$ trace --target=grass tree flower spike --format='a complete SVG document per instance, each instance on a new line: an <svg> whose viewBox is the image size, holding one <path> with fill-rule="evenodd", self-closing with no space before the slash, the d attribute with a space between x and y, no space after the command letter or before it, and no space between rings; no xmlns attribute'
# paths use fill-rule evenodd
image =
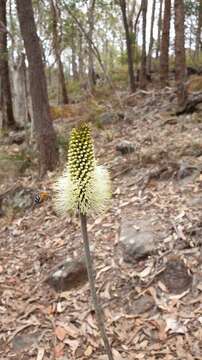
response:
<svg viewBox="0 0 202 360"><path fill-rule="evenodd" d="M58 211L63 214L69 211L78 211L83 214L88 214L93 212L97 213L103 211L107 201L110 197L110 181L107 169L103 166L98 166L95 159L93 142L91 135L91 130L87 124L82 124L77 128L73 128L70 139L68 155L68 162L67 167L63 175L59 179L56 185L56 207Z"/></svg>
<svg viewBox="0 0 202 360"><path fill-rule="evenodd" d="M77 128L73 129L71 134L68 153L68 164L63 176L58 181L55 188L57 194L56 199L56 208L62 215L70 211L79 212L81 223L81 228L85 252L85 256L89 282L98 325L108 358L109 360L113 360L113 356L112 352L105 328L102 309L100 305L96 291L94 273L90 250L87 227L87 214L104 210L105 205L110 196L110 185L109 174L105 168L96 164L94 152L94 148L89 125L83 124Z"/></svg>

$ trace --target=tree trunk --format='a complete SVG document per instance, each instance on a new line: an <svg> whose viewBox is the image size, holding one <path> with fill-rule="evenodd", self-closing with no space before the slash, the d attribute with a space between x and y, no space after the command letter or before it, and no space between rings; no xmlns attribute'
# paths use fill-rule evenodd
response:
<svg viewBox="0 0 202 360"><path fill-rule="evenodd" d="M127 51L128 71L130 87L130 91L134 93L136 89L134 73L133 60L133 53L132 48L131 35L129 31L129 28L127 18L126 5L126 1L124 0L119 0L121 10L122 14L123 21L125 33L127 50Z"/></svg>
<svg viewBox="0 0 202 360"><path fill-rule="evenodd" d="M147 77L146 60L146 32L147 18L146 20L147 14L147 9L148 1L146 0L142 0L142 21L143 19L142 28L142 48L141 61L140 80L140 88L145 89L146 87L147 81Z"/></svg>
<svg viewBox="0 0 202 360"><path fill-rule="evenodd" d="M151 71L152 59L152 55L154 39L153 34L154 24L155 14L156 4L156 0L153 0L152 13L151 23L150 36L149 50L148 55L148 72L150 75Z"/></svg>
<svg viewBox="0 0 202 360"><path fill-rule="evenodd" d="M7 128L15 128L16 126L13 111L12 100L10 80L9 71L8 57L7 42L7 30L6 7L6 0L1 0L0 3L0 105L2 113L2 127Z"/></svg>
<svg viewBox="0 0 202 360"><path fill-rule="evenodd" d="M198 57L200 53L200 52L202 49L202 40L201 36L202 28L202 0L198 0L199 4L198 7L199 5L198 22L196 38L196 56Z"/></svg>
<svg viewBox="0 0 202 360"><path fill-rule="evenodd" d="M156 59L160 58L159 57L160 46L161 38L162 21L162 12L163 4L163 0L160 0L159 9L158 25L158 36L157 40L156 53Z"/></svg>
<svg viewBox="0 0 202 360"><path fill-rule="evenodd" d="M25 54L22 53L19 57L15 66L13 66L12 75L12 86L13 102L13 106L16 117L20 126L26 127L28 123L31 119L31 113L32 113L29 108L28 88L27 79L25 60Z"/></svg>
<svg viewBox="0 0 202 360"><path fill-rule="evenodd" d="M187 99L187 92L185 84L186 76L186 70L185 47L185 43L184 22L185 18L184 9L184 1L182 0L175 0L175 7L174 5L175 11L175 66L176 82L177 88L178 110L186 107Z"/></svg>
<svg viewBox="0 0 202 360"><path fill-rule="evenodd" d="M165 0L165 4L163 22L163 26L161 43L160 62L160 74L161 86L163 87L167 85L168 85L169 67L169 48L170 32L170 28L171 8L171 0Z"/></svg>
<svg viewBox="0 0 202 360"><path fill-rule="evenodd" d="M72 42L71 46L72 56L72 68L73 78L74 80L78 80L79 77L77 68L76 55L76 46L75 42L76 34L75 29L73 26L72 35Z"/></svg>
<svg viewBox="0 0 202 360"><path fill-rule="evenodd" d="M56 143L56 137L51 119L48 98L46 81L44 68L42 60L42 54L39 39L37 35L33 11L32 2L31 0L16 0L21 33L23 38L29 65L30 92L31 94L33 109L34 128L36 133L39 155L40 175L44 175L48 170L52 170L55 168L58 158L58 153Z"/></svg>
<svg viewBox="0 0 202 360"><path fill-rule="evenodd" d="M136 11L137 2L138 1L134 0L132 2L130 11L128 16L128 20L129 32L132 34L134 30L134 24L133 26L134 18Z"/></svg>
<svg viewBox="0 0 202 360"><path fill-rule="evenodd" d="M84 62L83 45L83 37L81 33L79 33L79 45L78 56L79 60L78 58L79 66L79 79L81 80L83 79L84 71Z"/></svg>
<svg viewBox="0 0 202 360"><path fill-rule="evenodd" d="M88 11L88 18L89 28L88 35L89 39L88 50L88 76L89 86L90 92L93 92L95 83L94 70L94 60L92 44L93 40L94 19L95 1L97 0L90 0L90 3Z"/></svg>
<svg viewBox="0 0 202 360"><path fill-rule="evenodd" d="M69 102L66 86L64 72L63 65L61 59L60 48L60 40L58 34L58 17L56 5L55 6L54 0L50 0L52 16L52 21L53 41L53 47L57 64L58 66L58 72L59 80L61 88L62 96L62 103L64 104L68 104Z"/></svg>

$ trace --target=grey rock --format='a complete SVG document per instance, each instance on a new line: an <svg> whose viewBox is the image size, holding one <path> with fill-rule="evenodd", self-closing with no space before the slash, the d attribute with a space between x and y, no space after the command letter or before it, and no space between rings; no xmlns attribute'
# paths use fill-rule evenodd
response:
<svg viewBox="0 0 202 360"><path fill-rule="evenodd" d="M98 123L102 126L106 125L110 125L119 121L121 121L125 120L126 114L123 112L119 111L117 112L106 112L101 114L98 119Z"/></svg>
<svg viewBox="0 0 202 360"><path fill-rule="evenodd" d="M2 216L6 214L10 209L15 210L15 212L23 212L27 209L29 209L33 206L34 200L34 192L33 190L29 188L25 188L21 186L12 187L14 188L9 189L0 195L0 216Z"/></svg>
<svg viewBox="0 0 202 360"><path fill-rule="evenodd" d="M192 276L193 275L189 274L189 270L183 260L176 256L174 256L167 260L165 269L159 276L160 281L164 284L170 293L179 294L183 293L184 292L190 288L192 283Z"/></svg>
<svg viewBox="0 0 202 360"><path fill-rule="evenodd" d="M117 143L116 150L117 151L118 151L123 155L131 153L135 151L135 147L134 146L131 142L126 140L122 140L118 145Z"/></svg>
<svg viewBox="0 0 202 360"><path fill-rule="evenodd" d="M113 123L116 117L116 114L112 112L105 112L107 113L103 113L99 116L98 121L101 126L104 125L109 125Z"/></svg>
<svg viewBox="0 0 202 360"><path fill-rule="evenodd" d="M83 286L88 280L87 270L86 267L85 260L83 257L79 259L70 259L63 262L59 264L51 271L49 276L46 278L45 282L47 283L58 292L61 292L69 290Z"/></svg>
<svg viewBox="0 0 202 360"><path fill-rule="evenodd" d="M142 314L151 310L155 307L155 303L153 297L147 294L146 294L135 300L133 302L132 300L129 308L129 312L135 314Z"/></svg>
<svg viewBox="0 0 202 360"><path fill-rule="evenodd" d="M155 234L150 223L143 220L136 221L133 219L124 219L121 226L120 241L121 248L124 261L132 263L145 258L152 254L156 249Z"/></svg>
<svg viewBox="0 0 202 360"><path fill-rule="evenodd" d="M9 134L9 137L8 142L11 146L11 144L15 144L19 145L23 143L25 141L25 137L26 137L25 131L20 131L22 132L13 132Z"/></svg>
<svg viewBox="0 0 202 360"><path fill-rule="evenodd" d="M40 332L36 332L33 334L27 334L19 335L15 336L12 342L12 347L13 351L18 352L19 352L26 349L31 347L33 344L37 345L40 340L41 334Z"/></svg>

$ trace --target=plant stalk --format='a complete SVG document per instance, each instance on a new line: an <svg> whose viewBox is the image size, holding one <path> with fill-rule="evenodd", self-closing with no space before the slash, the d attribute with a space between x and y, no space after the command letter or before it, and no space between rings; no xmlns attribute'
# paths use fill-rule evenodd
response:
<svg viewBox="0 0 202 360"><path fill-rule="evenodd" d="M94 274L92 261L90 251L88 235L87 228L87 220L86 215L80 213L81 227L84 245L85 255L86 264L89 282L90 286L91 294L95 312L97 322L104 345L106 352L107 355L109 360L114 360L113 357L111 348L106 332L104 324L103 315L103 314L100 303L99 303L96 291L94 278Z"/></svg>

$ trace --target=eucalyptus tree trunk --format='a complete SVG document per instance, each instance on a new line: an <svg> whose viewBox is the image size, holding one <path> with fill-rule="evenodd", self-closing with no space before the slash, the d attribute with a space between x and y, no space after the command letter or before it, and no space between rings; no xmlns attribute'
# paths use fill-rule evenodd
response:
<svg viewBox="0 0 202 360"><path fill-rule="evenodd" d="M196 42L196 54L198 57L202 49L202 36L201 38L202 32L202 0L198 0L199 11L198 14L198 23L197 27Z"/></svg>
<svg viewBox="0 0 202 360"><path fill-rule="evenodd" d="M158 35L157 39L156 54L156 59L160 58L159 57L160 48L161 38L162 22L162 14L163 4L163 0L160 0L159 7L158 25Z"/></svg>
<svg viewBox="0 0 202 360"><path fill-rule="evenodd" d="M83 37L82 33L79 33L79 44L78 55L79 71L79 79L81 80L83 79L84 71L84 62L83 45Z"/></svg>
<svg viewBox="0 0 202 360"><path fill-rule="evenodd" d="M142 0L142 6L141 4L142 10L142 50L141 61L140 80L140 87L145 90L147 82L147 77L146 60L146 37L147 13L147 9L148 1L146 0Z"/></svg>
<svg viewBox="0 0 202 360"><path fill-rule="evenodd" d="M134 72L133 61L133 53L132 46L131 35L129 30L129 26L127 18L126 0L119 0L120 8L121 8L123 23L125 32L127 51L128 70L129 79L130 89L131 92L135 92L136 89Z"/></svg>
<svg viewBox="0 0 202 360"><path fill-rule="evenodd" d="M59 38L58 31L58 16L57 11L56 4L54 0L50 0L51 9L52 17L53 45L53 47L57 64L58 68L59 83L61 88L62 98L62 103L64 104L68 104L69 102L66 86L64 73L63 64L61 60L60 45L61 39Z"/></svg>
<svg viewBox="0 0 202 360"><path fill-rule="evenodd" d="M38 148L40 175L44 175L49 170L53 170L57 164L58 156L58 152L56 144L56 137L51 119L48 98L47 88L44 67L42 59L42 53L38 36L37 37L36 26L34 18L33 9L31 0L16 0L18 14L21 32L23 38L29 66L30 93L31 95L33 110L33 114L34 128L36 136Z"/></svg>
<svg viewBox="0 0 202 360"><path fill-rule="evenodd" d="M27 76L25 60L25 54L21 53L19 57L15 66L13 66L12 73L12 87L14 111L19 124L24 127L25 127L32 118L32 109L30 109L29 95L28 91Z"/></svg>
<svg viewBox="0 0 202 360"><path fill-rule="evenodd" d="M89 40L88 47L88 74L89 88L91 92L93 92L95 84L94 67L94 56L92 44L93 40L94 21L94 16L95 4L96 0L90 0L90 2L88 12L88 21L89 27L88 36Z"/></svg>
<svg viewBox="0 0 202 360"><path fill-rule="evenodd" d="M175 0L174 6L175 14L175 67L176 79L177 91L178 109L179 111L183 110L186 106L187 102L187 90L185 85L186 75L186 69L185 46L185 35L184 22L185 18L184 9L184 1L182 0Z"/></svg>
<svg viewBox="0 0 202 360"><path fill-rule="evenodd" d="M148 55L148 64L147 69L148 67L148 72L150 75L151 70L152 60L152 55L154 39L153 35L154 25L155 16L156 4L156 0L153 0L152 11L151 23L150 36L149 50Z"/></svg>
<svg viewBox="0 0 202 360"><path fill-rule="evenodd" d="M134 30L133 21L134 23L134 17L136 12L137 0L133 0L132 2L130 11L128 16L128 20L129 32L132 34Z"/></svg>
<svg viewBox="0 0 202 360"><path fill-rule="evenodd" d="M171 0L165 0L164 14L163 21L163 26L161 43L160 62L160 76L161 86L163 87L167 85L168 85L169 67L169 50L170 30L171 9Z"/></svg>
<svg viewBox="0 0 202 360"><path fill-rule="evenodd" d="M10 80L9 67L8 60L7 37L7 30L6 7L6 0L1 0L0 3L0 96L1 118L1 126L4 128L15 128L16 126L13 111L12 98Z"/></svg>
<svg viewBox="0 0 202 360"><path fill-rule="evenodd" d="M76 34L75 27L73 27L72 36L72 41L71 46L72 56L71 58L72 62L72 66L73 78L74 80L78 80L79 77L77 68L76 55L76 46L75 42Z"/></svg>

